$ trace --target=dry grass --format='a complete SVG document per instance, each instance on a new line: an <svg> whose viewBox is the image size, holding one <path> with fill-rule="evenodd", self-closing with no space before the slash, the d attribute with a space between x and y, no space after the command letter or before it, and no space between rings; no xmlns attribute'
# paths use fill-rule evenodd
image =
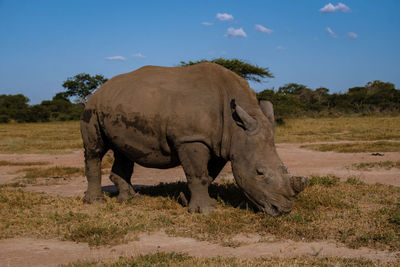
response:
<svg viewBox="0 0 400 267"><path fill-rule="evenodd" d="M314 142L344 140L400 140L400 116L396 117L352 117L330 118L308 118L286 119L284 125L276 127L276 142ZM2 124L0 131L0 149L1 153L65 153L69 150L82 149L82 143L79 128L79 122L50 122L48 123Z"/></svg>
<svg viewBox="0 0 400 267"><path fill-rule="evenodd" d="M370 152L400 152L400 142L377 141L379 142L360 142L350 143L328 144L324 144L302 145L301 148L311 149L324 152L328 151L332 151L342 153L347 153Z"/></svg>
<svg viewBox="0 0 400 267"><path fill-rule="evenodd" d="M37 161L31 162L14 162L1 160L0 163L0 167L3 166L32 166L43 165L47 165L50 163L48 162Z"/></svg>
<svg viewBox="0 0 400 267"><path fill-rule="evenodd" d="M116 261L112 262L92 261L79 261L63 266L74 267L111 267L134 266L185 266L189 267L194 266L246 266L250 267L257 266L397 266L398 263L373 262L373 261L361 258L350 259L337 257L321 257L305 256L293 258L286 258L272 257L264 258L248 259L233 257L223 257L201 258L188 256L187 254L177 253L166 253L159 252L151 254L134 257L121 257Z"/></svg>
<svg viewBox="0 0 400 267"><path fill-rule="evenodd" d="M400 250L400 188L378 184L368 185L352 179L344 183L339 181L337 177L313 177L308 188L299 195L294 205L294 210L289 214L276 218L245 208L237 207L246 199L234 183L214 185L210 188L210 194L218 200L218 209L208 216L190 213L176 201L180 192L187 192L186 183L175 183L150 187L141 190L142 197L131 200L121 204L117 203L115 198L108 198L105 204L91 205L83 204L81 198L64 198L6 188L0 189L0 238L29 235L45 238L58 238L88 243L93 246L107 244L115 244L134 239L138 233L163 230L170 235L196 238L227 245L239 234L257 234L263 237L274 236L278 239L289 239L298 241L327 240L335 240L353 248L364 246L379 249Z"/></svg>
<svg viewBox="0 0 400 267"><path fill-rule="evenodd" d="M47 168L25 168L18 171L24 173L19 182L27 184L38 184L38 179L46 179L46 183L50 182L45 178L58 179L63 179L72 177L77 176L84 176L84 168L70 167L58 166Z"/></svg>
<svg viewBox="0 0 400 267"><path fill-rule="evenodd" d="M12 124L2 124L0 132L0 149L1 153L64 153L70 150L83 148L79 129L79 122L51 122L49 123L34 123Z"/></svg>
<svg viewBox="0 0 400 267"><path fill-rule="evenodd" d="M334 141L343 140L359 140L363 141L376 140L400 140L400 116L395 117L350 117L328 118L305 118L287 119L284 125L276 127L276 134L275 138L276 142L293 142L297 143L308 142Z"/></svg>
<svg viewBox="0 0 400 267"><path fill-rule="evenodd" d="M378 162L367 162L355 163L350 166L346 167L349 169L351 169L360 170L369 171L373 169L384 169L389 170L393 168L397 168L400 169L400 161L382 161Z"/></svg>

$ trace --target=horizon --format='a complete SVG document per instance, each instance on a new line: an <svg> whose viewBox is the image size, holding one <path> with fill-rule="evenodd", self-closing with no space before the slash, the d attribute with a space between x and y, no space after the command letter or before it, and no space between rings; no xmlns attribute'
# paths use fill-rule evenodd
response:
<svg viewBox="0 0 400 267"><path fill-rule="evenodd" d="M0 0L0 33L4 38L0 44L0 94L23 94L30 99L30 104L37 104L44 100L51 99L56 93L64 91L62 84L66 79L80 73L100 74L107 78L134 70L146 65L177 66L182 61L193 61L216 58L239 59L258 66L268 68L275 77L266 79L260 84L248 82L255 91L276 88L291 83L303 84L311 88L326 87L333 93L345 93L350 87L361 86L376 79L400 85L400 54L397 47L400 42L400 19L397 14L400 9L400 1L392 0L381 1L299 1L248 1L244 4L239 1L205 1L197 2L171 1L167 2L153 0L142 3L127 1L112 2L108 1L20 1Z"/></svg>

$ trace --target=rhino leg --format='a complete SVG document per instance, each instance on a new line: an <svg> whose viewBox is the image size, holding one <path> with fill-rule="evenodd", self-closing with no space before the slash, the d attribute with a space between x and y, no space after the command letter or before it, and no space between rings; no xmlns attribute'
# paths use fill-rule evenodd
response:
<svg viewBox="0 0 400 267"><path fill-rule="evenodd" d="M210 159L210 151L203 143L188 143L180 146L178 150L178 154L188 182L188 186L191 193L191 198L189 204L189 212L197 212L207 214L215 209L215 200L211 199L208 192L208 188L213 179L209 174L207 166Z"/></svg>
<svg viewBox="0 0 400 267"><path fill-rule="evenodd" d="M88 183L88 187L86 193L85 191L84 201L88 203L100 202L104 202L104 197L101 188L101 158L91 158L85 157L85 171Z"/></svg>
<svg viewBox="0 0 400 267"><path fill-rule="evenodd" d="M88 183L88 187L84 197L84 201L88 203L100 202L104 201L104 197L101 188L101 161L106 151L97 122L96 118L97 117L93 116L87 120L89 121L81 121L81 131L85 152L84 154L85 158L85 173Z"/></svg>
<svg viewBox="0 0 400 267"><path fill-rule="evenodd" d="M110 179L117 187L119 191L119 194L117 198L120 202L127 200L133 197L136 193L133 188L130 180L133 172L134 163L122 154L114 150L114 162L111 170Z"/></svg>

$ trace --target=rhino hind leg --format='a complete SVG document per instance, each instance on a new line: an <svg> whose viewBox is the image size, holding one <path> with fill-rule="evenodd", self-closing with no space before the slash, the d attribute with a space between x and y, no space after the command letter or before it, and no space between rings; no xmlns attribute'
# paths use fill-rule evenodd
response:
<svg viewBox="0 0 400 267"><path fill-rule="evenodd" d="M104 202L104 197L101 188L101 158L94 157L88 158L86 156L85 163L85 171L88 183L88 187L84 197L84 202L89 203L100 202Z"/></svg>
<svg viewBox="0 0 400 267"><path fill-rule="evenodd" d="M85 152L84 154L85 158L85 173L88 183L88 187L84 197L84 201L88 203L99 202L104 202L104 197L101 188L101 161L106 151L98 125L96 117L94 115L86 121L81 121L81 131Z"/></svg>
<svg viewBox="0 0 400 267"><path fill-rule="evenodd" d="M208 188L213 179L209 174L208 167L208 163L210 159L210 151L203 143L187 143L180 146L178 150L178 154L188 182L188 186L191 194L191 198L189 204L189 212L197 212L207 214L214 210L216 205L215 200L211 199L208 192Z"/></svg>
<svg viewBox="0 0 400 267"><path fill-rule="evenodd" d="M111 170L110 179L117 187L119 192L117 199L120 202L127 200L133 197L137 194L134 190L131 183L131 178L133 171L134 163L121 153L114 151L114 162Z"/></svg>

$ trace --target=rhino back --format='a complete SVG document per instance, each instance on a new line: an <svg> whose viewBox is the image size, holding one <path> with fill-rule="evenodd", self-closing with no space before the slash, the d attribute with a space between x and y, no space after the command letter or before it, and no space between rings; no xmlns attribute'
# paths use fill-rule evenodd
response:
<svg viewBox="0 0 400 267"><path fill-rule="evenodd" d="M254 94L245 81L238 76L222 67L215 64L205 63L187 67L177 67L173 68L148 66L130 73L120 75L111 79L100 88L89 100L85 110L95 110L101 127L110 145L122 151L133 160L144 166L166 168L178 164L175 153L176 148L181 144L187 142L201 142L208 146L216 155L221 156L221 147L224 140L229 143L229 127L224 123L230 115L229 108L229 102L231 98L240 99L242 105L252 107L255 99Z"/></svg>

